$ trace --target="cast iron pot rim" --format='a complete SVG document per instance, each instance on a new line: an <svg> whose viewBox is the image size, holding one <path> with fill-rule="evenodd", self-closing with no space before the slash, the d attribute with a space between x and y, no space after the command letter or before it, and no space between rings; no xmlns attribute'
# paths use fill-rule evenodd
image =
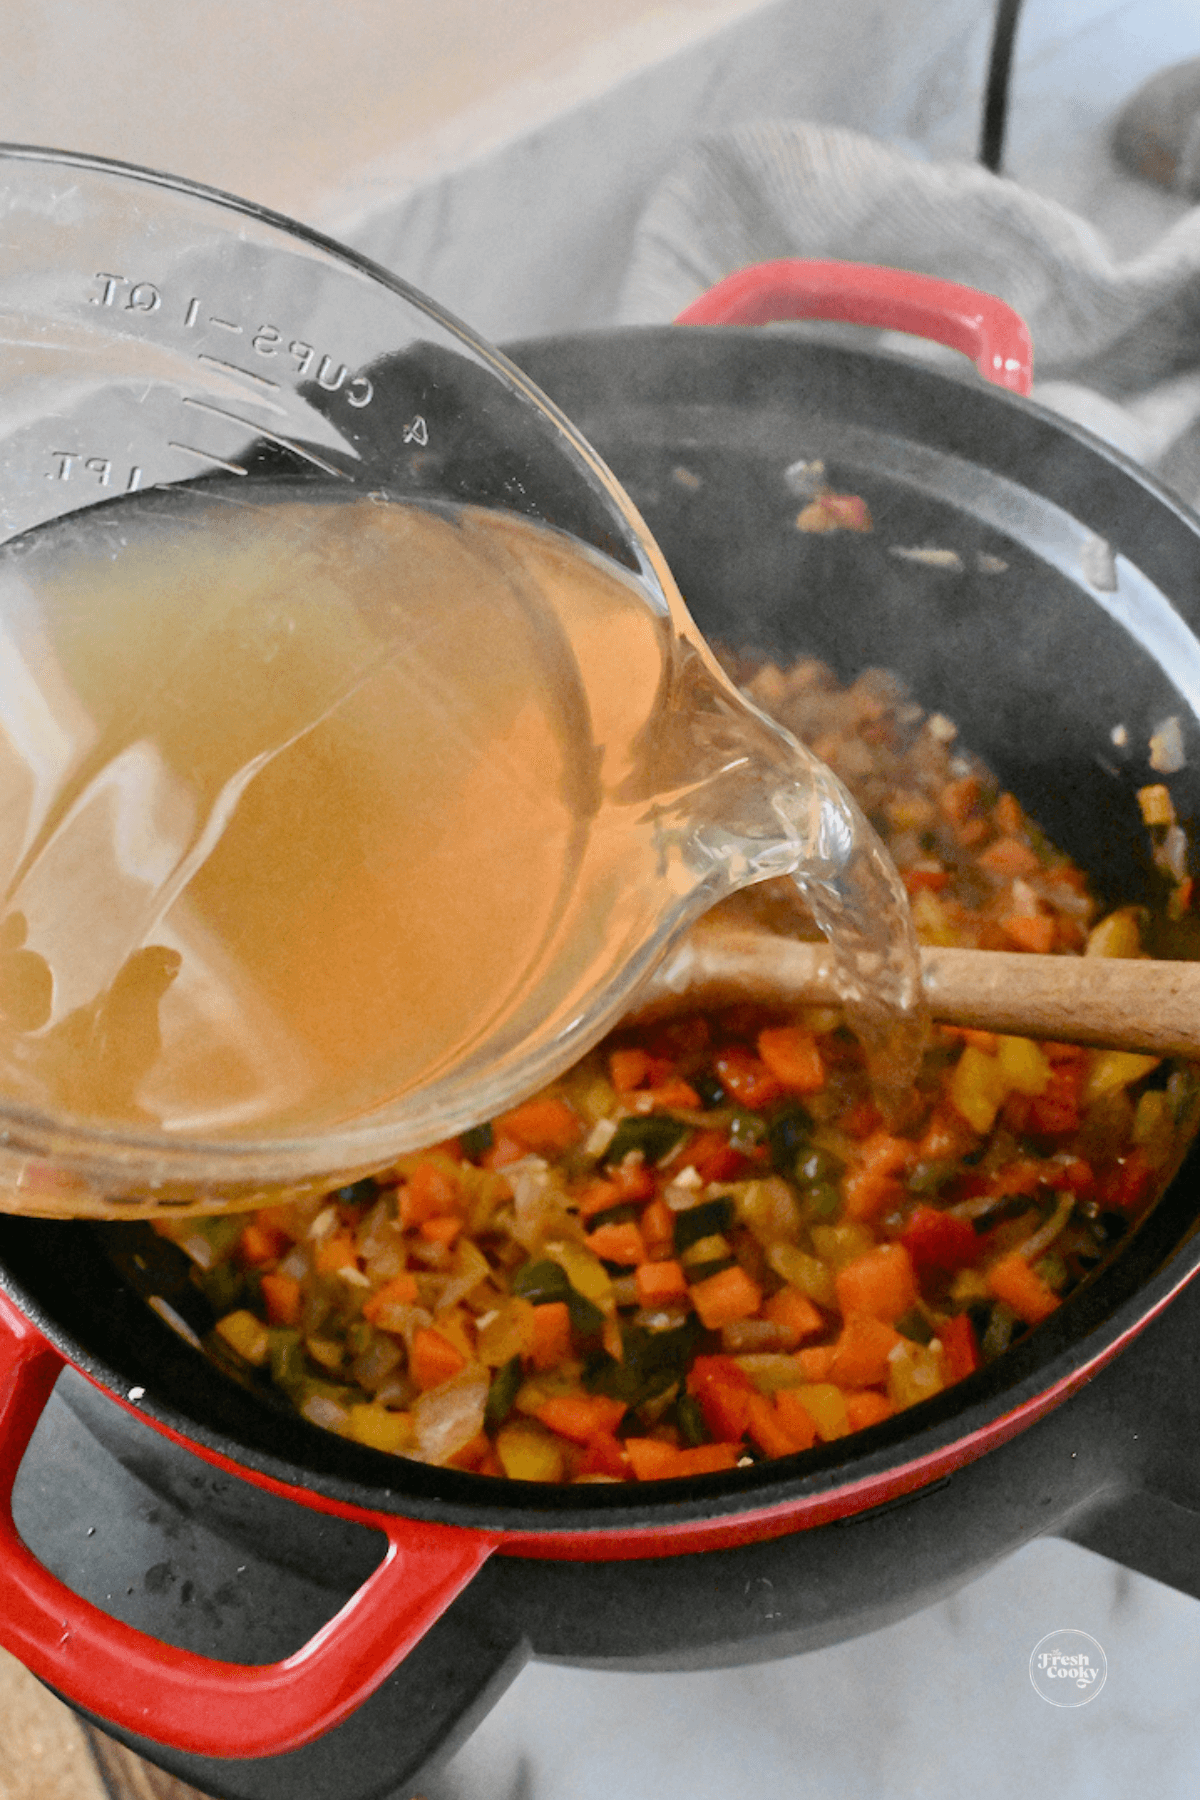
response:
<svg viewBox="0 0 1200 1800"><path fill-rule="evenodd" d="M448 1470L384 1456L297 1420L323 1468L300 1465L275 1452L239 1442L154 1396L151 1371L136 1402L130 1399L131 1377L77 1343L0 1262L0 1287L72 1366L121 1406L194 1451L274 1484L308 1491L347 1509L511 1534L613 1534L778 1511L781 1523L789 1510L891 1476L937 1456L939 1465L914 1483L918 1490L950 1469L985 1453L1064 1399L1132 1338L1200 1271L1200 1232L1175 1234L1175 1249L1111 1308L1103 1304L1106 1287L1129 1288L1143 1231L1172 1199L1195 1212L1199 1150L1138 1229L1120 1244L1111 1261L1074 1292L1051 1319L1022 1338L1005 1356L935 1398L845 1441L860 1446L847 1453L836 1444L792 1458L684 1481L546 1488L530 1499L530 1484ZM1073 1320L1099 1308L1101 1317L1076 1336ZM838 1509L844 1517L871 1509L874 1498ZM1028 1408L1032 1416L1005 1431L1004 1425ZM164 1323L162 1331L185 1348ZM394 1479L400 1461L404 1480Z"/></svg>

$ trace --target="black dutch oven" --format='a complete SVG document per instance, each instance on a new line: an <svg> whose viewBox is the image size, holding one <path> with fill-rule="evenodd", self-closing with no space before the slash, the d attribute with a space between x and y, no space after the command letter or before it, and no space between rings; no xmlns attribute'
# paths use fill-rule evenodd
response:
<svg viewBox="0 0 1200 1800"><path fill-rule="evenodd" d="M1057 1531L1197 1593L1200 1486L1190 1449L1200 1417L1196 1301L1188 1295L1112 1368L1113 1359L1173 1302L1198 1268L1196 1157L1114 1256L1010 1353L922 1407L813 1453L692 1481L544 1490L391 1459L322 1432L231 1382L177 1336L116 1272L110 1227L0 1217L0 1641L71 1702L158 1762L213 1793L254 1800L303 1791L310 1800L382 1795L455 1744L531 1653L603 1666L681 1668L789 1654L869 1630L937 1598L1038 1532ZM1200 521L1146 475L1095 440L1011 393L908 360L779 331L664 327L520 344L511 355L598 447L639 506L709 637L783 661L812 651L847 678L868 664L898 670L923 706L943 711L1112 904L1144 896L1154 883L1135 793L1149 778L1145 745L1164 717L1179 717L1189 760L1171 786L1182 819L1200 812ZM253 1616L106 1592L104 1572L53 1528L63 1468L78 1467L84 1487L107 1457L161 1494L166 1513L226 1533L244 1562L269 1572ZM1013 390L1029 384L1023 327L993 303L941 284L828 266L745 277L699 317L809 312L918 329L969 350L986 375ZM834 490L863 496L875 530L815 536L796 531L798 465L820 461ZM60 1447L17 1484L18 1469L65 1360L72 1367L38 1437ZM915 559L895 549L954 552Z"/></svg>

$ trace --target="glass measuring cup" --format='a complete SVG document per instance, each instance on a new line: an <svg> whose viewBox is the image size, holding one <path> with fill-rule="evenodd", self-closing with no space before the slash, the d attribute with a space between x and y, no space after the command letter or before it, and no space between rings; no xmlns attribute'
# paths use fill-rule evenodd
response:
<svg viewBox="0 0 1200 1800"><path fill-rule="evenodd" d="M176 180L83 157L14 148L2 153L0 300L0 607L10 788L0 939L0 1208L123 1217L162 1208L242 1206L371 1169L491 1115L567 1066L616 1021L667 946L716 900L749 883L790 873L833 940L852 1005L913 1006L917 960L898 881L873 835L831 774L741 697L716 666L632 504L583 439L507 360L406 285L289 222ZM220 906L187 923L198 882L294 739L384 704L371 684L402 666L396 743L432 692L438 728L395 779L429 796L419 845L391 833L394 941L404 949L394 993L360 966L347 979L363 1023L332 1072L327 1033L311 1056L305 1018L272 1014L272 983L221 982ZM305 785L320 756L282 789L295 856L258 921L267 959L291 966L293 1010L316 1002L330 954L360 929L353 907L321 934L321 907L291 903L341 880L336 808L325 807L321 858ZM455 583L436 585L389 623L373 600L312 601L313 542L326 569L361 552L411 559L414 530L473 545ZM222 579L264 534L296 598L271 601L233 643L180 588L216 544ZM174 738L178 715L204 715L234 659L246 704L224 722L209 787L201 795L193 740ZM345 839L388 831L377 760L362 755ZM296 733L269 722L300 624L309 710ZM345 1070L370 1060L381 1005L406 1055L355 1086ZM133 571L168 557L171 592L129 611ZM205 1069L203 1100L162 1099L171 1056ZM300 1070L285 1104L267 1106L261 1092L286 1068ZM90 819L109 821L91 864L76 853ZM427 906L422 859L438 841L437 905ZM545 694L539 736L526 704L535 676ZM242 1058L255 1080L232 1095L227 1072ZM299 520L302 550L277 533ZM521 832L495 829L523 807ZM183 1054L207 1031L205 1057Z"/></svg>

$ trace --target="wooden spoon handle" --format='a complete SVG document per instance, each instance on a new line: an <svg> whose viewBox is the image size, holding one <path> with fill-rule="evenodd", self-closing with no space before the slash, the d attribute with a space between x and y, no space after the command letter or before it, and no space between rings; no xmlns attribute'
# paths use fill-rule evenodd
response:
<svg viewBox="0 0 1200 1800"><path fill-rule="evenodd" d="M924 989L932 1017L940 1022L1017 1035L1167 1055L1200 1056L1200 963L1027 954L926 947L921 952ZM643 1017L678 1009L682 1003L720 1005L742 1000L782 1003L837 1004L830 951L823 943L800 942L749 929L700 926L693 930L660 966L640 994L636 1010Z"/></svg>

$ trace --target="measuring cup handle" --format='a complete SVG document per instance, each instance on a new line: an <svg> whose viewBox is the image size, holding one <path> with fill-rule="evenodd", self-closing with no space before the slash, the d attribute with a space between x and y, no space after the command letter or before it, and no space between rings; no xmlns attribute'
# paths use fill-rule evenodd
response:
<svg viewBox="0 0 1200 1800"><path fill-rule="evenodd" d="M387 1551L378 1567L336 1615L302 1648L281 1662L259 1666L229 1663L178 1649L120 1622L71 1592L24 1545L13 1522L12 1491L20 1463L64 1360L7 1298L0 1292L0 1643L40 1678L68 1699L133 1734L205 1756L253 1758L282 1753L314 1740L350 1715L398 1665L483 1565L498 1540L488 1533L397 1518L363 1517L387 1536Z"/></svg>
<svg viewBox="0 0 1200 1800"><path fill-rule="evenodd" d="M1019 314L999 298L953 282L915 273L844 261L783 259L745 267L716 284L677 316L676 324L763 324L778 320L811 318L897 330L936 341L971 356L980 374L992 384L1019 394L1029 394L1032 382L1032 345L1029 331Z"/></svg>

